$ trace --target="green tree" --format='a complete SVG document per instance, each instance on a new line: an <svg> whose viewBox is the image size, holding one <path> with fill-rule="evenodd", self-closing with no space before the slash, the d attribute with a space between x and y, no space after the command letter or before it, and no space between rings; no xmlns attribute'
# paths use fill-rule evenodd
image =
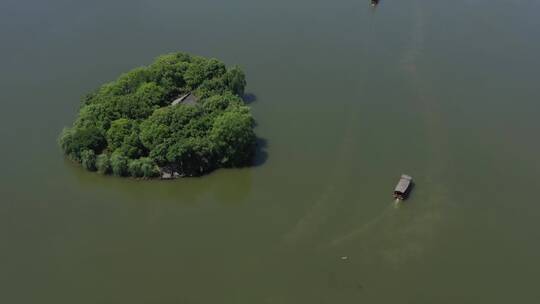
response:
<svg viewBox="0 0 540 304"><path fill-rule="evenodd" d="M230 107L238 107L243 105L242 99L236 95L230 93L226 93L222 95L215 95L203 100L202 105L203 108L206 113L213 116L222 114L226 110Z"/></svg>
<svg viewBox="0 0 540 304"><path fill-rule="evenodd" d="M149 158L139 158L141 159L130 160L128 166L128 171L130 176L138 178L142 177L147 178L155 177L159 175L159 170L153 161Z"/></svg>
<svg viewBox="0 0 540 304"><path fill-rule="evenodd" d="M253 120L241 97L246 85L245 74L237 66L229 69L220 61L182 53L173 53L158 57L150 66L137 68L122 75L116 80L106 84L83 97L79 114L71 127L63 130L59 138L59 144L66 156L91 171L98 171L104 174L112 173L119 176L150 177L159 176L160 166L173 168L183 175L201 175L217 168L244 165L250 160L254 145ZM171 101L186 93L193 93L198 99L197 103L171 106Z"/></svg>
<svg viewBox="0 0 540 304"><path fill-rule="evenodd" d="M243 71L238 67L234 67L228 71L227 72L224 77L225 82L230 90L234 93L240 96L243 96L245 88L247 84L245 75Z"/></svg>
<svg viewBox="0 0 540 304"><path fill-rule="evenodd" d="M81 163L83 167L84 168L90 171L96 171L97 169L95 152L92 150L84 150L81 154Z"/></svg>
<svg viewBox="0 0 540 304"><path fill-rule="evenodd" d="M139 138L139 127L136 121L129 120L129 119L122 118L112 122L109 130L107 131L106 136L108 144L108 149L112 150L116 150L120 149L124 155L125 155L129 158L134 159L140 157L144 152L144 148Z"/></svg>
<svg viewBox="0 0 540 304"><path fill-rule="evenodd" d="M168 150L166 158L169 163L174 164L186 175L192 176L201 175L204 173L209 171L214 165L213 144L206 138L191 137L179 142L177 142L171 146Z"/></svg>
<svg viewBox="0 0 540 304"><path fill-rule="evenodd" d="M99 154L96 161L96 166L99 173L103 174L107 174L111 173L111 165L109 156L106 154Z"/></svg>
<svg viewBox="0 0 540 304"><path fill-rule="evenodd" d="M115 150L112 154L110 158L110 162L112 171L113 174L117 176L126 176L128 172L128 159L125 155L124 156L120 150Z"/></svg>
<svg viewBox="0 0 540 304"><path fill-rule="evenodd" d="M139 159L135 159L133 160L129 160L128 165L128 171L130 176L135 177L142 177L143 175L141 165L142 165L140 160Z"/></svg>
<svg viewBox="0 0 540 304"><path fill-rule="evenodd" d="M170 108L165 108L157 111L150 117L141 124L140 131L140 139L144 147L151 151L159 145L163 144L166 139L171 137L172 132L171 125Z"/></svg>
<svg viewBox="0 0 540 304"><path fill-rule="evenodd" d="M139 160L141 164L141 168L142 176L146 178L150 178L158 176L160 172L159 169L153 161L149 158L140 158Z"/></svg>
<svg viewBox="0 0 540 304"><path fill-rule="evenodd" d="M129 136L132 132L133 127L132 125L132 121L123 117L112 122L110 127L106 134L107 141L109 150L115 150L121 147L124 142L125 138Z"/></svg>
<svg viewBox="0 0 540 304"><path fill-rule="evenodd" d="M185 73L184 78L188 87L191 89L196 89L200 85L206 80L220 77L226 73L226 68L224 64L215 59L211 59L207 60L201 57L193 57L191 63Z"/></svg>
<svg viewBox="0 0 540 304"><path fill-rule="evenodd" d="M210 134L210 140L215 144L217 152L220 157L220 161L223 166L242 166L252 159L256 137L253 131L253 119L246 108L242 107L225 113L216 119Z"/></svg>
<svg viewBox="0 0 540 304"><path fill-rule="evenodd" d="M82 151L87 150L101 151L105 146L105 141L99 129L95 127L89 126L90 127L74 128L65 128L62 133L59 140L61 148L62 148L65 154L75 161L81 161L81 155Z"/></svg>

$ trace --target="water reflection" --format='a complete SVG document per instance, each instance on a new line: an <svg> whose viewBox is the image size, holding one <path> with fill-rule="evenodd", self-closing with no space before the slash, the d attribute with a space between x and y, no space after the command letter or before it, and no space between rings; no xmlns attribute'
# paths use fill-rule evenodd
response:
<svg viewBox="0 0 540 304"><path fill-rule="evenodd" d="M252 164L252 166L257 167L261 166L267 162L268 156L267 150L268 142L266 139L258 137L256 141L256 149L254 158Z"/></svg>
<svg viewBox="0 0 540 304"><path fill-rule="evenodd" d="M144 180L103 175L93 172L88 172L81 167L65 159L65 164L81 189L81 190L89 193L106 192L99 196L106 199L120 195L121 201L155 203L160 204L176 203L189 204L196 204L209 198L214 202L230 204L240 204L246 202L252 191L253 185L253 168L220 169L206 176L191 178L183 178L169 181L159 180Z"/></svg>

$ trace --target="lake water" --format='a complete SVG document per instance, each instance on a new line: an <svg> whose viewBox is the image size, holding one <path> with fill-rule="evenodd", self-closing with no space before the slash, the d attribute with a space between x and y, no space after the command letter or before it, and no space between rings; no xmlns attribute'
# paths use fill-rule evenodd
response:
<svg viewBox="0 0 540 304"><path fill-rule="evenodd" d="M13 304L178 303L274 303L278 304L349 303L540 303L537 281L540 274L540 160L539 120L540 2L536 0L384 0L373 10L367 0L286 0L264 1L242 0L27 1L4 0L0 2L0 134L2 139L0 189L0 302ZM150 63L157 55L180 50L217 58L243 67L248 77L248 91L257 97L251 104L258 125L256 131L266 144L253 168L218 171L206 177L166 182L122 179L91 174L64 160L55 140L60 130L74 120L81 96L131 68ZM409 201L396 204L390 195L401 173L411 174L417 182Z"/></svg>

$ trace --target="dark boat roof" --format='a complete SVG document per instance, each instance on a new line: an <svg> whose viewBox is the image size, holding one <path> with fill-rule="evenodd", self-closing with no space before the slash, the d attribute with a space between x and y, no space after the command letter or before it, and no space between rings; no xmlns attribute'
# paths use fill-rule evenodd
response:
<svg viewBox="0 0 540 304"><path fill-rule="evenodd" d="M403 174L400 179L395 189L395 192L398 192L405 193L410 185L413 177Z"/></svg>

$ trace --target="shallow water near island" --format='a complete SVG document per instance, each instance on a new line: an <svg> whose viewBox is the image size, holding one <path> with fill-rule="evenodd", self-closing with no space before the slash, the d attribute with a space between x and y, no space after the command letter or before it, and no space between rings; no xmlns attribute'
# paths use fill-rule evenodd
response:
<svg viewBox="0 0 540 304"><path fill-rule="evenodd" d="M540 67L540 2L531 0L383 1L373 10L368 0L312 1L185 0L93 1L4 1L0 5L0 54L2 169L0 180L0 303L295 303L538 303L535 279L540 275L540 205L536 203L540 172L537 114L540 110L537 72ZM81 96L131 68L150 63L158 54L183 50L240 65L247 73L251 107L257 122L257 134L267 143L253 168L220 170L204 177L165 182L122 179L89 173L64 159L55 142L60 130L74 120ZM391 192L403 172L415 177L415 186L408 200L395 204Z"/></svg>

